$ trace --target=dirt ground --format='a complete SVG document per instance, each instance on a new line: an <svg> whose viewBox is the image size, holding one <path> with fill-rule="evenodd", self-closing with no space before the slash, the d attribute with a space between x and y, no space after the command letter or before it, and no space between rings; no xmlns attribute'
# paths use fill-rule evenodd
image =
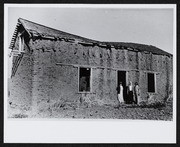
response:
<svg viewBox="0 0 180 147"><path fill-rule="evenodd" d="M129 104L123 104L119 106L111 106L107 105L99 106L89 106L85 104L84 104L77 106L74 105L69 103L65 104L61 104L55 103L57 104L51 105L46 109L42 109L35 113L29 110L22 107L20 107L9 105L8 108L8 117L11 118L67 118L94 119L132 119L159 120L165 120L167 121L172 120L172 103L146 105L146 104L141 105Z"/></svg>

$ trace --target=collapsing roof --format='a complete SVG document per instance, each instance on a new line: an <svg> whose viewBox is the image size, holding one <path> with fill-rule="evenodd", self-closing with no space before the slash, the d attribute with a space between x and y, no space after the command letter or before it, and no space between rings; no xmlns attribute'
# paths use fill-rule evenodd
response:
<svg viewBox="0 0 180 147"><path fill-rule="evenodd" d="M83 45L90 46L95 46L95 45L106 48L126 49L128 50L144 52L149 53L164 55L171 56L173 55L160 49L154 46L141 44L134 43L118 42L107 42L97 41L89 39L75 35L58 30L45 26L20 18L19 17L18 22L15 31L12 38L11 43L9 48L12 49L13 49L15 41L17 37L17 34L19 26L23 26L23 27L32 39L33 38L41 38L55 40L63 40L71 42L76 42Z"/></svg>

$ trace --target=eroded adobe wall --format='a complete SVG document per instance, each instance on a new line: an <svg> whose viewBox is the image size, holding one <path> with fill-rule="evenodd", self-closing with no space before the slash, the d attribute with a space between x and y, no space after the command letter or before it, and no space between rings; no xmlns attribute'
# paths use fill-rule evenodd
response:
<svg viewBox="0 0 180 147"><path fill-rule="evenodd" d="M157 87L158 93L159 95L166 100L169 96L170 93L172 93L173 81L173 67L171 63L172 63L172 58L170 58L166 56L162 56L160 60L162 62L158 65L160 65L159 69L161 72L158 77L160 78L157 79L158 83Z"/></svg>
<svg viewBox="0 0 180 147"><path fill-rule="evenodd" d="M173 57L169 58L170 63L169 64L169 66L168 64L169 68L170 74L169 72L170 77L169 75L170 84L169 87L170 85L169 93L169 97L173 98L173 77L174 79L173 74L173 69L174 71L173 66Z"/></svg>
<svg viewBox="0 0 180 147"><path fill-rule="evenodd" d="M149 53L147 54L139 51L138 56L140 62L139 67L140 73L139 80L139 84L141 89L141 93L143 100L147 100L151 97L154 97L160 101L164 101L169 95L170 92L171 94L173 82L172 81L173 76L172 67L173 67L172 62L172 57L165 56L161 55L157 55ZM156 93L148 93L148 89L147 84L148 86L147 79L147 73L150 72L151 72L155 74L156 78Z"/></svg>
<svg viewBox="0 0 180 147"><path fill-rule="evenodd" d="M154 59L152 63L156 63L157 64L152 66L156 69L157 72L158 70L158 73L156 73L156 84L157 94L154 96L158 96L158 99L162 101L166 100L171 92L173 85L173 70L172 72L173 65L171 64L172 62L172 57L157 55L152 55L155 57L153 57Z"/></svg>
<svg viewBox="0 0 180 147"><path fill-rule="evenodd" d="M31 105L32 99L32 77L33 63L33 59L30 52L28 46L27 48L26 43L24 46L25 52L20 60L20 56L16 57L18 56L13 57L13 67L15 66L15 62L19 57L20 61L20 62L15 73L16 74L12 76L10 80L10 94L9 103L13 106L18 106L21 108L25 107L29 109ZM18 50L19 46L18 43L18 39L17 39L14 50Z"/></svg>
<svg viewBox="0 0 180 147"><path fill-rule="evenodd" d="M33 103L33 108L37 108L40 110L46 109L53 103L60 102L65 100L67 101L71 101L76 100L76 96L75 93L78 86L77 72L77 68L73 68L72 66L57 66L56 63L56 52L54 49L54 42L53 42L49 40L39 40L33 41L31 40L29 44L33 50L34 61L33 82L32 80L33 89L32 93Z"/></svg>
<svg viewBox="0 0 180 147"><path fill-rule="evenodd" d="M112 104L117 102L116 96L116 71L109 69L95 68L93 67L100 66L112 66L112 62L103 62L103 53L105 57L105 54L102 49L90 47L83 47L82 45L78 44L73 45L69 43L65 42L44 40L40 40L32 41L31 39L30 45L33 50L34 59L33 86L33 97L34 105L38 105L38 107L44 107L44 105L50 106L48 105L51 103L68 101L66 102L79 102L80 98L84 98L88 101L90 101L94 104L103 104L107 103L107 104L111 103ZM78 66L93 66L92 71L92 89L91 93L85 94L79 93L78 88ZM57 63L62 63L62 65L57 65Z"/></svg>
<svg viewBox="0 0 180 147"><path fill-rule="evenodd" d="M128 75L127 82L132 80L133 84L138 81L141 91L141 100L148 100L147 85L147 71L153 71L156 73L157 81L157 95L163 97L167 96L166 89L167 91L167 76L169 71L167 64L169 65L169 57L158 55L151 54L147 54L143 52L134 52L129 50L121 49L117 49L113 48L109 49L97 46L85 46L80 44L63 41L37 40L32 41L31 39L30 45L34 52L33 52L35 60L34 59L33 88L33 100L35 104L48 106L52 103L60 101L79 102L79 99L83 97L85 99L90 102L94 104L110 104L114 105L118 103L117 98L117 93L116 89L117 83L117 70L126 70ZM92 89L91 93L82 94L78 92L78 67L91 67L92 71Z"/></svg>
<svg viewBox="0 0 180 147"><path fill-rule="evenodd" d="M106 48L102 48L97 46L91 47L93 46L85 46L78 44L71 44L67 42L57 42L59 41L55 42L56 56L56 62L59 63L70 64L75 65L81 67L92 67L92 89L91 93L84 94L78 93L78 89L75 89L77 94L76 93L77 99L81 97L85 97L85 99L90 99L90 101L94 104L100 104L98 105L106 104L110 104L115 105L118 103L117 98L117 93L116 89L117 85L117 69L123 70L128 68L128 65L127 50L118 50L114 49L108 50ZM75 79L78 79L78 75L77 75ZM77 67L76 70L78 70ZM74 82L77 83L77 81ZM64 77L67 78L69 77Z"/></svg>
<svg viewBox="0 0 180 147"><path fill-rule="evenodd" d="M93 87L93 93L96 93L92 96L96 96L94 98L94 100L98 102L97 103L101 105L105 104L109 104L113 105L117 104L117 96L116 85L117 87L116 78L116 72L115 70L107 69L102 69L94 68L93 71L93 84L92 89Z"/></svg>
<svg viewBox="0 0 180 147"><path fill-rule="evenodd" d="M170 57L162 55L158 55L150 53L140 52L135 52L127 50L122 50L120 51L122 56L119 58L123 59L121 62L116 62L120 60L121 59L117 58L115 58L115 63L114 65L120 69L124 69L128 71L127 73L128 77L127 83L132 80L133 85L137 82L139 83L141 94L141 100L139 101L148 101L150 97L155 97L153 98L160 100L158 101L162 101L166 100L170 93L172 93L173 81L173 72L172 68L173 66L172 61L172 57ZM148 88L147 73L151 72L150 73L155 73L156 79L156 92L154 93L148 93ZM117 57L118 55L119 49L114 52L116 56ZM123 64L124 66L120 65Z"/></svg>

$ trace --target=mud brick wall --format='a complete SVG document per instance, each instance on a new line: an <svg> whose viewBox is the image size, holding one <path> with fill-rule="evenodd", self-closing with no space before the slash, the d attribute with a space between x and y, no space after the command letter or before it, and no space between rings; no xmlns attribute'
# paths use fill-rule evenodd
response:
<svg viewBox="0 0 180 147"><path fill-rule="evenodd" d="M16 71L14 76L11 77L10 82L10 93L9 102L12 102L13 105L16 105L25 107L29 108L29 107L32 103L32 81L33 75L32 77L33 65L33 58L32 54L26 44L25 43L24 48L25 52L24 52L18 67ZM15 61L18 59L16 58L20 58L20 56L14 56L13 58L13 62L12 63L14 67ZM18 42L18 38L15 44L15 50L18 50L19 47Z"/></svg>
<svg viewBox="0 0 180 147"><path fill-rule="evenodd" d="M83 97L84 97L91 100L90 101L94 104L100 104L98 105L107 104L116 104L118 103L117 98L117 93L116 89L117 83L116 78L117 80L117 71L113 70L114 69L100 68L102 67L121 68L119 69L125 68L125 61L120 58L124 56L125 51L119 50L119 57L121 60L118 61L114 60L116 54L114 54L112 50L110 51L106 50L106 49L95 46L96 47L86 46L86 47L79 44L71 44L67 42L62 42L58 41L54 43L56 51L55 54L55 58L57 63L71 64L75 64L79 66L80 67L92 66L92 85L92 89L91 93L86 93L85 95L78 92L78 85L76 87L77 87L74 92L75 93L74 98L78 100L78 98ZM78 84L77 78L78 80L78 74L76 74L76 76L74 80L76 85L77 84ZM72 71L70 72L77 73L79 68L75 68L76 72ZM57 69L62 69L63 64L60 68ZM121 65L120 62L124 62ZM65 79L67 78L68 80L68 77L64 77ZM68 98L68 93L66 93L66 94ZM114 51L116 51L115 48ZM70 91L72 91L71 88Z"/></svg>
<svg viewBox="0 0 180 147"><path fill-rule="evenodd" d="M149 96L153 96L160 100L158 101L163 101L168 97L170 89L172 88L173 82L173 78L172 66L173 68L172 61L172 57L166 57L168 56L150 54L138 53L139 55L139 60L141 60L140 65L140 69L142 70L140 76L140 81L139 81L141 88L141 94L145 101ZM156 77L156 93L148 93L147 81L147 76L148 71L150 71L154 72ZM147 71L147 72L143 72L146 71Z"/></svg>
<svg viewBox="0 0 180 147"><path fill-rule="evenodd" d="M117 98L117 93L116 89L117 85L117 70L123 70L127 71L127 82L132 81L133 85L138 81L140 88L142 101L147 101L149 95L155 96L162 100L167 97L172 90L173 79L172 72L172 58L161 55L147 54L143 52L134 52L129 50L113 48L109 49L97 46L85 46L80 44L63 41L56 41L39 39L35 40L30 39L29 46L33 52L28 52L28 49L25 45L26 51L15 75L12 79L11 93L12 99L18 103L25 103L30 106L32 101L32 106L41 109L48 108L52 103L59 102L75 102L79 103L80 98L83 98L93 104L103 105L104 104L116 105L118 103ZM78 71L79 67L91 67L92 73L91 93L80 93L78 90ZM147 72L152 70L156 75L156 83L157 93L152 94L148 93ZM17 44L15 48L19 48Z"/></svg>
<svg viewBox="0 0 180 147"><path fill-rule="evenodd" d="M117 95L116 86L117 86L116 79L116 71L108 69L95 69L97 68L93 69L93 82L92 86L93 90L93 93L95 93L95 101L97 101L97 104L101 105L106 104L112 104L110 105L116 104L118 103L117 99Z"/></svg>
<svg viewBox="0 0 180 147"><path fill-rule="evenodd" d="M69 66L68 64L78 65L83 67L90 66L107 66L107 62L104 62L102 56L100 59L100 54L105 55L103 51L105 49L98 49L91 47L86 48L79 44L73 45L69 43L57 41L56 42L44 40L37 40L35 41L31 41L30 44L31 48L35 51L33 52L34 60L33 83L33 101L35 106L36 104L40 108L47 106L51 103L58 101L79 102L79 99L83 97L89 99L94 104L112 104L117 103L116 94L116 72L112 70L108 69L96 68L92 68L92 89L91 93L83 94L78 91L78 66ZM58 65L55 63L64 63L64 65ZM109 68L113 64L110 62Z"/></svg>
<svg viewBox="0 0 180 147"><path fill-rule="evenodd" d="M128 70L128 81L132 81L133 83L138 82L140 86L141 90L141 96L142 100L148 100L147 85L147 71L152 71L156 72L156 81L157 93L153 94L159 96L163 98L167 96L168 84L170 77L168 80L168 74L169 76L168 70L170 66L169 63L170 58L162 55L146 54L142 52L135 52L126 50L108 49L96 46L84 46L80 44L63 41L37 40L30 43L34 51L35 62L34 69L34 86L33 87L34 95L33 99L37 99L39 104L41 102L47 103L64 100L69 101L78 101L82 97L88 98L92 103L103 104L117 104L117 94L116 90L117 82L117 70ZM85 67L92 66L92 89L91 93L82 94L78 92L78 67ZM110 67L110 69L104 68L100 67ZM61 63L61 65L57 65L56 63Z"/></svg>

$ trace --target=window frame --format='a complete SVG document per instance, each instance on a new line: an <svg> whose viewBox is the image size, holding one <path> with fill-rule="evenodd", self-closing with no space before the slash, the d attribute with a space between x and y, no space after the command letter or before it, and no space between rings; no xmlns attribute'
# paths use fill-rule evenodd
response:
<svg viewBox="0 0 180 147"><path fill-rule="evenodd" d="M158 93L157 92L157 88L156 79L156 73L152 72L147 72L147 93L154 94ZM154 92L149 92L148 89L149 91L148 86L148 74L153 74L154 76Z"/></svg>
<svg viewBox="0 0 180 147"><path fill-rule="evenodd" d="M18 51L20 52L24 52L24 38L22 34L19 34L18 38L19 40L19 46Z"/></svg>
<svg viewBox="0 0 180 147"><path fill-rule="evenodd" d="M92 93L92 67L84 66L78 66L78 93ZM79 90L80 84L79 79L80 81L80 68L89 68L90 70L90 82L89 80L90 84L90 91L81 91Z"/></svg>

